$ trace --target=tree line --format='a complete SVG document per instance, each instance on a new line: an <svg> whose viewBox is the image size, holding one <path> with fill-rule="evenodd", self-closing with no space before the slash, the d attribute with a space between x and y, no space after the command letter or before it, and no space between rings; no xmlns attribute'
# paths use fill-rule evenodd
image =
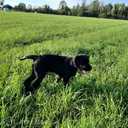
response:
<svg viewBox="0 0 128 128"><path fill-rule="evenodd" d="M83 2L81 5L79 4L76 5L71 8L67 5L66 1L62 0L61 2L60 0L59 8L57 9L53 9L48 5L46 5L38 7L32 7L32 5L30 5L26 6L25 3L19 3L16 7L15 5L14 10L19 11L31 12L44 13L52 14L63 15L75 16L96 17L107 18L124 19L128 19L128 6L126 4L122 3L110 4L112 3L106 4L105 4L101 2L98 0L93 0L90 4L86 4L86 2Z"/></svg>

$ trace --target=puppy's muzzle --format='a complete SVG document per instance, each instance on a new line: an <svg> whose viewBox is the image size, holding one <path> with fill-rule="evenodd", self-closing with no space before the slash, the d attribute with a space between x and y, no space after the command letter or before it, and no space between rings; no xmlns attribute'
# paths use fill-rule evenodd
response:
<svg viewBox="0 0 128 128"><path fill-rule="evenodd" d="M92 70L92 66L91 65L88 65L80 67L80 70L82 74L88 72Z"/></svg>
<svg viewBox="0 0 128 128"><path fill-rule="evenodd" d="M86 66L85 71L91 71L92 70L92 66L91 65L87 65L89 66Z"/></svg>

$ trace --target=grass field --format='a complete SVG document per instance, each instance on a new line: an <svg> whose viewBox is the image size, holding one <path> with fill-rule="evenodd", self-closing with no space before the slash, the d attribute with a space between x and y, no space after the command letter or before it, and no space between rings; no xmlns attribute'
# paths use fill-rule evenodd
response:
<svg viewBox="0 0 128 128"><path fill-rule="evenodd" d="M128 124L128 51L128 21L102 19L73 17L47 15L20 13L4 13L0 12L0 99L0 122L1 128L48 128L52 127L61 128L127 128ZM69 87L64 88L64 86L62 82L57 83L55 74L48 75L42 83L42 85L35 96L22 97L20 93L23 81L31 72L31 61L19 61L18 57L31 54L44 54L46 53L73 56L79 54L88 53L90 56L90 61L94 69L88 75L83 75L77 74L75 78L70 82Z"/></svg>

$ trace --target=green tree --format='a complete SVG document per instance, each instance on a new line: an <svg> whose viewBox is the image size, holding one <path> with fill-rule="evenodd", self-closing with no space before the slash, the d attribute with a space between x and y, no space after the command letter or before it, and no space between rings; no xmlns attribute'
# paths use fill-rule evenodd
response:
<svg viewBox="0 0 128 128"><path fill-rule="evenodd" d="M125 18L125 4L119 4L119 8L118 15L119 18Z"/></svg>
<svg viewBox="0 0 128 128"><path fill-rule="evenodd" d="M48 5L44 5L43 11L45 12L43 13L50 13L51 11L50 6Z"/></svg>
<svg viewBox="0 0 128 128"><path fill-rule="evenodd" d="M112 15L112 11L113 7L112 4L108 3L110 4L108 4L105 6L106 12L107 17L111 17Z"/></svg>
<svg viewBox="0 0 128 128"><path fill-rule="evenodd" d="M98 17L100 12L100 1L98 0L94 0L89 6L89 10L91 11L92 15Z"/></svg>
<svg viewBox="0 0 128 128"><path fill-rule="evenodd" d="M33 5L29 4L26 9L27 12L32 12L33 11L32 6Z"/></svg>
<svg viewBox="0 0 128 128"><path fill-rule="evenodd" d="M67 4L65 0L62 0L61 2L60 0L59 9L63 9L68 6L67 5Z"/></svg>
<svg viewBox="0 0 128 128"><path fill-rule="evenodd" d="M22 11L26 11L26 5L23 3L19 3L18 5L14 7L16 9L14 10Z"/></svg>
<svg viewBox="0 0 128 128"><path fill-rule="evenodd" d="M78 15L80 16L84 16L85 15L85 11L86 7L84 2L83 2L78 11Z"/></svg>
<svg viewBox="0 0 128 128"><path fill-rule="evenodd" d="M112 17L112 11L113 7L112 4L108 3L110 4L105 5L101 4L100 7L100 17Z"/></svg>
<svg viewBox="0 0 128 128"><path fill-rule="evenodd" d="M71 13L73 16L77 16L78 12L76 6L73 6L72 10L71 8Z"/></svg>
<svg viewBox="0 0 128 128"><path fill-rule="evenodd" d="M114 4L112 11L112 15L114 18L118 18L119 6L119 4Z"/></svg>
<svg viewBox="0 0 128 128"><path fill-rule="evenodd" d="M126 20L127 18L128 20L128 6L125 6L124 16Z"/></svg>
<svg viewBox="0 0 128 128"><path fill-rule="evenodd" d="M71 15L71 11L69 7L68 7L66 2L63 0L61 1L60 1L58 13L59 11L59 14L64 15Z"/></svg>
<svg viewBox="0 0 128 128"><path fill-rule="evenodd" d="M107 14L105 6L103 3L101 3L99 11L99 17L107 17Z"/></svg>

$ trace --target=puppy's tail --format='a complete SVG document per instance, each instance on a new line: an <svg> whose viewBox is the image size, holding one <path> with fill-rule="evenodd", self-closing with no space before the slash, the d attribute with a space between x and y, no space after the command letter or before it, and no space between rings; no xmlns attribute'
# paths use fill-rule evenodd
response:
<svg viewBox="0 0 128 128"><path fill-rule="evenodd" d="M19 59L22 60L20 61L27 59L32 59L34 61L41 56L37 55L27 55L29 56L25 56Z"/></svg>

